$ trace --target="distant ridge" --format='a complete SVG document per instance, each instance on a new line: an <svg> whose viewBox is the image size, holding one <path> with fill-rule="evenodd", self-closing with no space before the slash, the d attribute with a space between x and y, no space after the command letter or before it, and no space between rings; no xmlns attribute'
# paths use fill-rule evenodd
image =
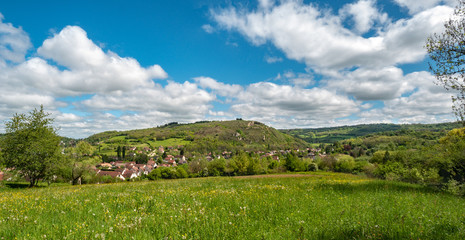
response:
<svg viewBox="0 0 465 240"><path fill-rule="evenodd" d="M398 131L431 131L435 132L440 131L449 131L453 129L462 127L461 123L453 122L448 123L426 124L387 124L383 123L379 124L364 124L349 126L328 127L322 128L289 129L279 130L282 132L303 140L309 143L331 143L347 139L365 136L372 134L378 134L385 133L387 134Z"/></svg>

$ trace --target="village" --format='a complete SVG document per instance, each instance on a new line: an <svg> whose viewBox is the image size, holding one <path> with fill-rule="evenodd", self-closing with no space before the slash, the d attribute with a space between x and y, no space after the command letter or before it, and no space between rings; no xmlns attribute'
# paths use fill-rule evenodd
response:
<svg viewBox="0 0 465 240"><path fill-rule="evenodd" d="M188 161L197 160L205 160L209 162L219 158L229 159L233 156L232 152L225 151L215 156L212 152L200 157L192 156L188 158L183 154L183 146L174 147L170 146L165 147L161 146L154 150L148 147L139 148L135 147L128 147L128 156L125 161L121 160L118 160L118 157L112 157L113 161L100 163L95 166L94 169L99 176L103 177L108 176L125 181L137 178L148 174L153 170L160 167L176 167L181 165L188 164ZM326 156L326 154L321 148L308 148L304 149L284 150L266 152L262 151L252 152L261 158L269 158L280 163L280 159L287 154L293 151L301 158L308 158L313 160L317 157L321 158ZM147 156L148 160L144 163L137 162L129 159L135 159L138 155ZM177 153L176 155L172 155L171 153Z"/></svg>

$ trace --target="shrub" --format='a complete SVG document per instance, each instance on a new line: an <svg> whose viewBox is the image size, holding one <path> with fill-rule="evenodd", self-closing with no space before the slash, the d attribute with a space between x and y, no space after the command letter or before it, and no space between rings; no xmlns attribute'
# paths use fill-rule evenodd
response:
<svg viewBox="0 0 465 240"><path fill-rule="evenodd" d="M162 167L161 169L160 167L161 174L161 178L166 179L174 179L179 178L179 177L178 173L176 169L171 167Z"/></svg>
<svg viewBox="0 0 465 240"><path fill-rule="evenodd" d="M337 160L336 159L334 156L328 156L321 158L321 161L319 163L319 169L321 169L327 171L333 171Z"/></svg>
<svg viewBox="0 0 465 240"><path fill-rule="evenodd" d="M337 172L341 172L352 173L356 165L354 160L353 157L352 157L348 155L338 155L337 157L337 161L335 162L334 169Z"/></svg>
<svg viewBox="0 0 465 240"><path fill-rule="evenodd" d="M309 170L307 171L318 171L318 165L315 163L313 162L309 164L307 169Z"/></svg>
<svg viewBox="0 0 465 240"><path fill-rule="evenodd" d="M156 180L161 179L161 168L157 168L153 170L148 174L148 179L151 180Z"/></svg>
<svg viewBox="0 0 465 240"><path fill-rule="evenodd" d="M209 171L209 175L212 176L220 176L224 175L226 162L224 162L226 161L222 158L218 159L215 159L210 162L208 162L207 167Z"/></svg>
<svg viewBox="0 0 465 240"><path fill-rule="evenodd" d="M178 178L188 178L188 175L185 169L181 167L179 167L176 169Z"/></svg>
<svg viewBox="0 0 465 240"><path fill-rule="evenodd" d="M465 184L459 182L455 180L451 179L444 187L444 190L452 194L461 196L465 196Z"/></svg>

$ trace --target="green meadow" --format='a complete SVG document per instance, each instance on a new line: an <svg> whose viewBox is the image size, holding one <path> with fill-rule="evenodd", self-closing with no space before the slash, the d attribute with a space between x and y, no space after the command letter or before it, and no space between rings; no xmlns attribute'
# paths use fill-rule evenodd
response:
<svg viewBox="0 0 465 240"><path fill-rule="evenodd" d="M29 189L20 189L0 185L0 239L465 239L465 199L442 192L437 192L419 185L370 179L353 175L316 172L306 174L205 178L135 182L96 185L40 187Z"/></svg>

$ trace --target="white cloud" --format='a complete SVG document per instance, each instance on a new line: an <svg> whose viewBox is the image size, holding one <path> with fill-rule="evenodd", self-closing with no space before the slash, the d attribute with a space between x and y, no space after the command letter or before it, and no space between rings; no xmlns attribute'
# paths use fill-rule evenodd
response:
<svg viewBox="0 0 465 240"><path fill-rule="evenodd" d="M340 11L340 15L344 18L346 16L353 19L355 29L357 33L365 33L369 31L374 25L376 23L384 24L388 19L387 13L380 13L376 7L374 0L359 0L358 2L350 4L345 5Z"/></svg>
<svg viewBox="0 0 465 240"><path fill-rule="evenodd" d="M365 69L361 68L351 72L347 72L343 74L337 79L332 79L327 81L327 87L331 89L337 89L355 97L358 100L366 101L369 100L390 100L400 96L404 92L412 89L404 79L403 72L400 68L394 67L387 67L380 69Z"/></svg>
<svg viewBox="0 0 465 240"><path fill-rule="evenodd" d="M24 61L27 52L32 46L29 37L27 33L23 31L21 27L16 28L10 23L3 23L4 16L0 13L0 65L5 64L5 61L10 61L16 63Z"/></svg>
<svg viewBox="0 0 465 240"><path fill-rule="evenodd" d="M169 81L165 87L155 83L152 79L159 78L166 78L168 74L158 65L143 68L134 58L121 57L109 51L105 52L91 40L87 36L84 30L75 26L68 26L52 37L44 41L37 51L37 56L24 60L25 52L21 49L13 49L21 57L13 58L7 54L0 55L0 73L0 116L2 120L16 112L27 112L43 103L47 112L53 112L56 122L61 128L60 133L67 136L84 137L96 132L114 129L118 130L151 127L173 121L191 121L204 119L211 109L210 102L215 101L215 95L201 89L194 83L178 83ZM9 24L1 24L0 30L6 26L11 33L21 33L14 36L28 42L29 38L21 29L13 27ZM58 98L69 96L80 96L87 93L91 96L88 100L59 101ZM10 50L9 35L0 34L0 49L6 48ZM75 108L84 115L79 116L71 112L57 110L63 107L68 108ZM115 111L123 114L117 117L107 112ZM19 60L14 64L5 64L14 59ZM48 62L43 58L50 59L53 63Z"/></svg>
<svg viewBox="0 0 465 240"><path fill-rule="evenodd" d="M422 1L414 0L394 0L398 5L404 7L408 9L410 14L415 14L422 11L432 8L440 4L446 4L452 7L456 5L458 1L454 0L420 0Z"/></svg>
<svg viewBox="0 0 465 240"><path fill-rule="evenodd" d="M180 119L187 118L192 115L198 116L206 114L211 107L208 103L214 100L214 96L207 92L198 88L196 84L186 82L182 84L174 82L169 82L167 86L163 87L157 84L152 88L139 88L132 91L112 94L96 95L89 99L82 102L85 107L94 111L104 111L113 110L142 112L155 112L166 113L166 116L178 116Z"/></svg>
<svg viewBox="0 0 465 240"><path fill-rule="evenodd" d="M79 27L75 26L68 26L53 37L44 41L43 45L38 50L39 55L54 61L59 65L67 67L69 69L60 73L60 79L52 79L56 82L63 88L78 93L101 92L108 92L120 90L127 90L136 87L150 87L152 83L151 79L158 78L166 78L168 74L158 65L154 65L147 68L142 68L136 60L132 58L123 58L111 52L106 53L89 39L85 31Z"/></svg>
<svg viewBox="0 0 465 240"><path fill-rule="evenodd" d="M306 122L319 121L323 119L332 119L346 117L359 111L356 103L346 97L337 95L327 90L318 88L306 89L284 85L279 85L268 82L261 82L249 85L245 91L238 95L237 102L231 108L233 112L247 119L256 119L273 124L280 121L297 121ZM292 126L292 122L287 123Z"/></svg>
<svg viewBox="0 0 465 240"><path fill-rule="evenodd" d="M292 71L287 71L282 74L278 74L275 80L279 80L283 82L288 83L294 86L299 87L306 87L314 83L316 83L315 82L312 75L308 73L295 73Z"/></svg>
<svg viewBox="0 0 465 240"><path fill-rule="evenodd" d="M252 11L231 7L213 13L213 17L220 27L233 31L238 31L254 44L259 45L270 42L283 51L288 58L304 62L310 67L324 74L356 66L380 67L404 63L412 63L423 59L426 53L423 47L425 38L431 33L442 29L444 20L452 13L453 9L445 6L439 6L420 13L409 19L402 19L393 23L386 22L372 37L364 37L344 27L343 22L344 16L338 16L298 1L284 1L267 10L259 9ZM375 19L382 20L386 19L385 13L373 12L356 20L357 27L365 32ZM362 3L371 3L364 0L354 5L348 5L346 9L356 9Z"/></svg>
<svg viewBox="0 0 465 240"><path fill-rule="evenodd" d="M230 84L226 84L216 81L216 80L209 77L197 77L193 79L200 85L198 86L200 86L205 89L210 89L222 96L231 97L235 97L238 93L242 91L244 89L239 85L235 84L231 85Z"/></svg>
<svg viewBox="0 0 465 240"><path fill-rule="evenodd" d="M278 57L267 56L266 58L265 56L265 60L266 62L272 64L270 63L282 62L283 60L282 58Z"/></svg>
<svg viewBox="0 0 465 240"><path fill-rule="evenodd" d="M210 34L214 32L216 30L209 24L204 24L206 25L202 25L202 29L206 32Z"/></svg>
<svg viewBox="0 0 465 240"><path fill-rule="evenodd" d="M426 122L424 123L436 122L453 121L454 119L451 108L451 93L447 91L443 88L434 84L434 76L427 72L416 72L404 76L403 81L407 83L410 87L410 91L404 91L402 96L385 101L384 102L385 107L381 109L373 109L369 111L361 113L360 116L365 119L378 119L392 122L397 121L403 123L411 123Z"/></svg>

